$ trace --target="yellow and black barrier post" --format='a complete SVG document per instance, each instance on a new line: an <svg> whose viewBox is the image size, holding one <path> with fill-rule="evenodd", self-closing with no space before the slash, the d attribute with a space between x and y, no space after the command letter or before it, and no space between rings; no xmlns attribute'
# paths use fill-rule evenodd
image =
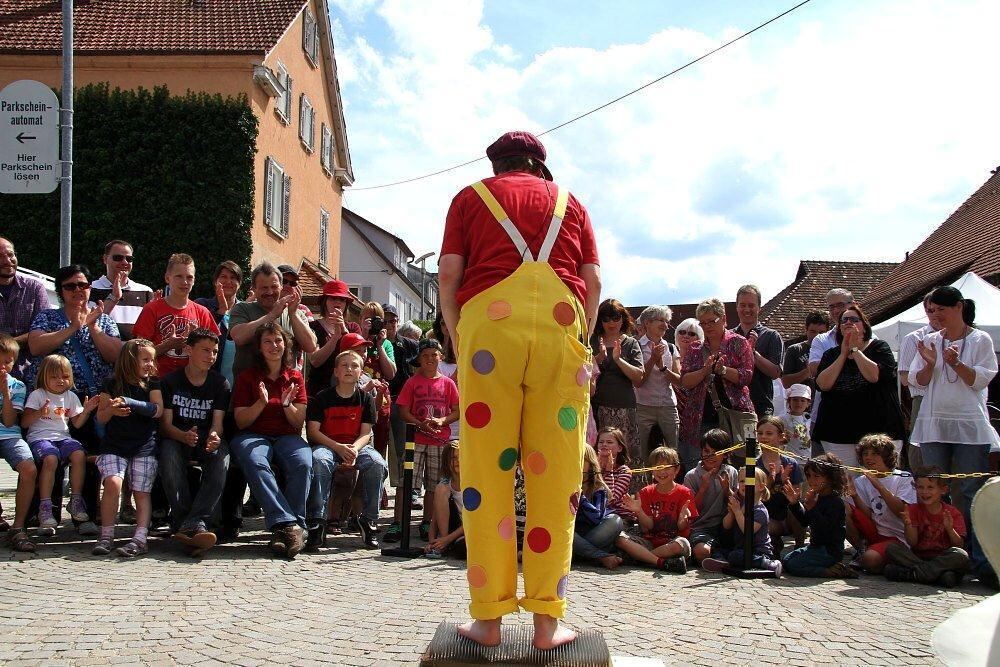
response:
<svg viewBox="0 0 1000 667"><path fill-rule="evenodd" d="M407 424L405 429L406 433L405 450L403 464L403 485L401 491L398 491L395 502L402 502L401 531L400 547L384 548L380 552L384 556L411 558L420 557L424 553L422 549L410 547L412 491L413 485L415 443L415 425Z"/></svg>
<svg viewBox="0 0 1000 667"><path fill-rule="evenodd" d="M744 436L746 459L744 469L744 560L742 569L735 567L727 568L725 572L735 577L751 579L776 577L776 572L766 569L758 569L753 566L754 548L754 510L756 502L756 459L759 453L754 426L746 425Z"/></svg>

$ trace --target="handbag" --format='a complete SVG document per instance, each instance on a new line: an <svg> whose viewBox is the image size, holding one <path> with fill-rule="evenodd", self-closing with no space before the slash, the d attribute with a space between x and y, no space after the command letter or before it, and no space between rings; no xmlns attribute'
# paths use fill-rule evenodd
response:
<svg viewBox="0 0 1000 667"><path fill-rule="evenodd" d="M744 443L748 438L754 437L758 418L754 412L744 412L723 404L715 384L716 376L714 372L707 377L708 392L718 416L720 427L728 433L733 443ZM703 356L707 361L707 348L703 347ZM725 401L728 405L728 396Z"/></svg>

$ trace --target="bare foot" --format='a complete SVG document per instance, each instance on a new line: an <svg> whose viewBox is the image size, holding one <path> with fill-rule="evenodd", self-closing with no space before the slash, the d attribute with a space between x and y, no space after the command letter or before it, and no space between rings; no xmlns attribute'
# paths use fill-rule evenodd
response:
<svg viewBox="0 0 1000 667"><path fill-rule="evenodd" d="M500 631L501 623L501 618L486 620L476 620L462 625L458 627L458 632L461 636L469 639L485 647L494 647L499 645L501 640L501 635Z"/></svg>
<svg viewBox="0 0 1000 667"><path fill-rule="evenodd" d="M533 617L534 621L534 631L533 646L539 650L548 650L571 642L577 638L576 632L559 624L558 619L547 615L535 613Z"/></svg>
<svg viewBox="0 0 1000 667"><path fill-rule="evenodd" d="M600 563L607 569L615 569L622 564L623 560L619 556L615 555L609 555L600 559Z"/></svg>

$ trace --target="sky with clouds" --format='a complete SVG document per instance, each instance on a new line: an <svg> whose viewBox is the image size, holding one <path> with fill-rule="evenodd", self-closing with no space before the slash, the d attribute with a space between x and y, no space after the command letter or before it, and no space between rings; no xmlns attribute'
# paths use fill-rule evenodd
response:
<svg viewBox="0 0 1000 667"><path fill-rule="evenodd" d="M1000 163L1000 134L995 132L1000 86L991 84L1000 6L995 0L813 0L790 15L721 52L617 104L543 137L556 182L569 188L590 210L598 239L606 294L631 305L694 302L714 295L732 300L739 285L751 281L762 288L766 300L791 281L801 259L899 261L971 194ZM539 133L668 72L796 4L793 0L639 0L611 3L588 0L332 0L334 39L356 184L345 193L345 206L403 238L417 255L439 250L445 214L456 191L490 173L486 160L425 180L385 189L360 189L413 177L483 156L485 147L507 129L525 129Z"/></svg>

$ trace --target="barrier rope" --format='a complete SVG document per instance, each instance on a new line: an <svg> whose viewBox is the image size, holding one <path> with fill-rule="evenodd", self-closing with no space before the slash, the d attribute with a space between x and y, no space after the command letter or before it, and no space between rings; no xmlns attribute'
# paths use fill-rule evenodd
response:
<svg viewBox="0 0 1000 667"><path fill-rule="evenodd" d="M740 449L744 449L744 443L740 443L725 449L719 450L708 456L701 457L702 460L709 458L713 458L717 456L721 456ZM631 469L632 474L637 474L655 471L678 466L665 464L660 464L662 465Z"/></svg>
<svg viewBox="0 0 1000 667"><path fill-rule="evenodd" d="M892 476L913 477L913 473L909 471L889 471L885 472L868 469L863 467L840 464L833 464L825 461L821 461L814 457L808 457L776 447L758 442L760 448L775 452L785 456L807 462L811 461L824 466L841 468L848 471L866 475L869 474L881 478ZM937 473L925 476L929 478L948 479L968 479L1000 476L1000 471L988 471L986 472L958 473Z"/></svg>

